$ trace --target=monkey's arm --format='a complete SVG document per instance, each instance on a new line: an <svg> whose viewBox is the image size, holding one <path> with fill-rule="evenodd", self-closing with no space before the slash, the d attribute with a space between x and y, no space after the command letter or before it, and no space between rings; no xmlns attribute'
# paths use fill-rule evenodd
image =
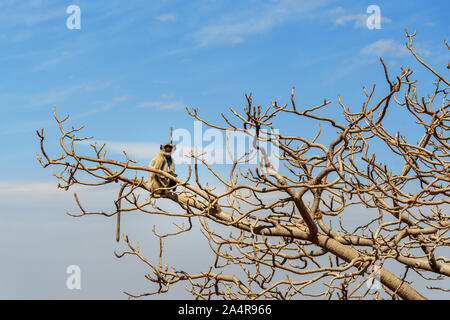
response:
<svg viewBox="0 0 450 320"><path fill-rule="evenodd" d="M152 168L159 169L161 170L164 163L164 159L162 155L161 157L161 154L158 154L152 159L149 166ZM159 184L163 185L163 184L159 176L159 175L156 174L152 172L149 172L148 177L148 182L152 188L157 187L154 183L154 182L158 182L156 183Z"/></svg>
<svg viewBox="0 0 450 320"><path fill-rule="evenodd" d="M164 155L160 153L153 159L150 165L152 167L161 170L167 170L167 160L166 160ZM157 181L159 185L165 188L169 186L169 184L170 180L167 178L158 174L153 173L152 178Z"/></svg>
<svg viewBox="0 0 450 320"><path fill-rule="evenodd" d="M158 155L154 157L150 163L150 167L152 168L161 169L163 162L162 156Z"/></svg>

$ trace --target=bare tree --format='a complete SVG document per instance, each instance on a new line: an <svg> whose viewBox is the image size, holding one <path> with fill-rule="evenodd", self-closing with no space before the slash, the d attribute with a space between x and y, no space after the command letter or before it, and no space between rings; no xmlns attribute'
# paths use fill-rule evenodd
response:
<svg viewBox="0 0 450 320"><path fill-rule="evenodd" d="M54 115L59 126L62 155L52 159L45 151L43 129L38 132L42 152L36 156L43 167L57 166L62 168L57 175L59 188L67 189L76 184L97 187L114 182L120 182L114 210L110 212L91 212L86 210L75 192L75 198L81 212L78 216L93 214L117 217L117 240L119 240L121 214L134 211L183 219L176 232L162 235L152 229L160 244L159 256L154 259L142 256L138 245L132 243L127 234L122 235L128 248L117 256L133 255L147 264L151 272L144 276L157 286L150 292L139 294L125 293L132 297L166 293L173 284L184 282L190 285L188 289L196 299L208 299L216 297L227 299L289 299L305 296L346 299L381 298L425 299L424 293L416 291L412 279L421 277L427 281L429 290L440 290L443 294L447 289L431 284L450 275L449 258L438 256L449 243L450 218L445 212L449 204L449 136L445 135L449 127L449 82L419 57L413 48L413 34L406 32L406 46L419 63L435 75L434 90L427 98L417 96L418 80L413 80L413 72L408 65L392 80L381 57L389 92L383 97L373 102L375 85L368 91L363 88L366 98L359 111L351 112L338 95L338 102L344 117L344 123L317 113L331 103L327 100L315 107L299 110L296 106L292 89L290 103L280 106L274 101L266 108L253 105L251 94L246 96L246 105L241 113L231 108L230 116L223 115L224 125L214 124L202 118L197 109L187 109L189 115L206 125L221 130L242 132L252 137L253 147L260 159L260 165L242 172L241 167L248 162L248 157L234 159L228 176L222 175L194 150L190 155L194 162L184 180L157 169L138 164L124 152L125 162L106 158L105 145L92 144L94 156L77 153L77 143L91 138L77 136L83 127L66 130L64 125L68 117L61 119ZM195 273L189 273L164 263L164 239L194 230L194 218L208 243L215 259L208 268ZM335 135L331 141L323 142L321 126L313 139L274 132L274 117L283 115L294 121L299 118L306 118L334 129ZM384 124L389 107L394 103L417 119L416 125L422 129L422 136L416 144L397 132L390 132ZM139 173L153 172L177 181L177 192L168 191L154 195ZM374 153L369 154L370 145L382 143L395 159L401 159L402 166L382 164ZM275 168L261 142L267 142L279 148L281 168ZM351 210L356 211L365 222L349 230L342 221ZM206 168L215 178L215 185L206 184L199 178L199 166ZM162 198L171 200L177 207L172 210L162 208L157 204ZM380 281L382 290L376 290L364 284L374 278ZM241 273L228 273L231 267L240 268ZM140 198L143 190L150 195L146 200ZM387 264L395 269L396 274L387 269ZM367 213L372 210L377 212L376 217ZM216 230L212 225L223 226Z"/></svg>

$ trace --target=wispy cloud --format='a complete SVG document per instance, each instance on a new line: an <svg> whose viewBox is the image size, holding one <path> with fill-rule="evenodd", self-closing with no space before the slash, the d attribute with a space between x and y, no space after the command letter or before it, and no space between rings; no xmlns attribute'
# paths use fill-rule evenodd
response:
<svg viewBox="0 0 450 320"><path fill-rule="evenodd" d="M281 0L274 1L270 4L263 4L256 8L256 3L252 10L246 10L243 12L236 12L224 16L215 22L208 25L190 35L200 46L204 46L221 43L243 43L248 36L264 33L281 24L294 19L300 19L305 14L310 13L326 4L329 1L317 1L311 2L295 0Z"/></svg>
<svg viewBox="0 0 450 320"><path fill-rule="evenodd" d="M43 30L50 31L48 24L60 20L64 21L66 15L65 8L60 4L56 4L46 0L32 1L7 1L3 0L0 9L0 26L2 26L2 34L5 35L5 40L11 42L20 42L30 40L38 32L42 32Z"/></svg>
<svg viewBox="0 0 450 320"><path fill-rule="evenodd" d="M177 16L175 14L171 13L167 13L167 14L160 15L156 17L157 20L163 22L172 22L177 20Z"/></svg>
<svg viewBox="0 0 450 320"><path fill-rule="evenodd" d="M111 83L109 81L105 81L97 84L86 86L85 90L89 92L101 91L111 86Z"/></svg>
<svg viewBox="0 0 450 320"><path fill-rule="evenodd" d="M395 57L399 57L406 56L410 54L408 50L405 45L391 39L380 39L362 48L361 53L364 55L373 55L377 56L390 55Z"/></svg>
<svg viewBox="0 0 450 320"><path fill-rule="evenodd" d="M329 78L330 83L334 83L345 76L350 74L361 67L375 62L379 62L379 57L382 57L390 66L398 60L401 60L411 56L410 52L406 47L404 43L391 39L380 39L364 46L358 51L338 70L332 73ZM414 45L414 49L420 56L427 57L431 56L432 52L432 48L421 42L416 42Z"/></svg>
<svg viewBox="0 0 450 320"><path fill-rule="evenodd" d="M72 193L67 193L57 187L57 181L37 181L13 180L11 181L0 181L0 202L2 206L33 207L41 205L47 207L64 206L68 205L68 201L74 202ZM83 192L83 199L99 204L106 199L110 188L98 189L91 189L87 187L77 185L72 188L73 191L79 192Z"/></svg>
<svg viewBox="0 0 450 320"><path fill-rule="evenodd" d="M154 108L162 110L180 110L185 108L185 104L183 102L179 101L146 101L148 102L143 102L138 104L136 107L139 108Z"/></svg>
<svg viewBox="0 0 450 320"><path fill-rule="evenodd" d="M113 101L117 103L125 101L126 101L130 98L127 96L118 96L120 97L115 97Z"/></svg>
<svg viewBox="0 0 450 320"><path fill-rule="evenodd" d="M34 70L39 71L44 70L50 67L52 67L68 60L69 59L73 58L83 53L83 51L69 51L65 50L58 53L56 53L55 56L40 63L34 68Z"/></svg>
<svg viewBox="0 0 450 320"><path fill-rule="evenodd" d="M353 27L356 29L361 28L367 28L367 19L369 18L369 14L363 13L351 13L346 10L342 8L337 8L330 11L330 14L335 25L337 26L341 26L345 25L349 23L353 23ZM391 19L382 15L381 18L381 23L388 23L392 21Z"/></svg>
<svg viewBox="0 0 450 320"><path fill-rule="evenodd" d="M30 106L52 105L57 102L62 102L66 100L74 94L83 90L84 86L83 84L75 84L75 85L59 90L52 90L39 93L31 97L30 102Z"/></svg>
<svg viewBox="0 0 450 320"><path fill-rule="evenodd" d="M104 111L113 107L130 99L129 95L125 94L112 96L111 98L105 99L98 99L98 96L97 91L102 91L110 86L110 82L97 83L91 82L93 83L72 83L66 86L53 88L34 93L27 96L23 96L19 93L4 94L0 95L0 102L11 107L16 106L31 108L44 106L49 107L69 101L74 97L83 97L91 99L97 99L99 100L91 100L94 108L90 109L87 114L94 112ZM84 113L77 113L81 116Z"/></svg>
<svg viewBox="0 0 450 320"><path fill-rule="evenodd" d="M360 52L362 55L369 58L374 56L379 57L384 56L392 58L399 58L411 56L410 51L406 48L405 43L401 43L391 39L380 39L362 48ZM423 57L430 57L434 51L433 58L439 57L438 51L431 46L427 45L422 42L416 42L414 45L414 49L416 53Z"/></svg>
<svg viewBox="0 0 450 320"><path fill-rule="evenodd" d="M25 26L32 26L52 20L53 20L67 16L63 6L52 7L49 1L30 1L26 2L6 1L1 8L0 13L0 22L8 21L7 27L15 27L20 25Z"/></svg>
<svg viewBox="0 0 450 320"><path fill-rule="evenodd" d="M111 86L111 82L106 82L86 84L82 83L74 84L68 87L59 89L54 89L35 94L30 97L28 104L31 106L52 105L55 103L63 102L72 96L76 94L80 94L84 93L87 94L103 90ZM111 107L130 98L126 95L122 96L118 96L114 98L110 101L98 101L94 103L105 105Z"/></svg>
<svg viewBox="0 0 450 320"><path fill-rule="evenodd" d="M93 102L93 105L95 105L95 107L84 113L78 115L81 117L87 116L98 112L103 112L115 107L122 102L129 100L129 96L125 95L127 96L119 96L112 98L114 99L106 100L107 101L103 100Z"/></svg>

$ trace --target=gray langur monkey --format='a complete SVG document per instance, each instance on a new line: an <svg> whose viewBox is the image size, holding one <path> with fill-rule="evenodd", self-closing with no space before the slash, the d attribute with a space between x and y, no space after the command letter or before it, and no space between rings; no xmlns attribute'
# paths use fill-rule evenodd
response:
<svg viewBox="0 0 450 320"><path fill-rule="evenodd" d="M150 163L150 167L169 172L172 176L177 177L175 173L175 164L173 160L172 155L176 148L177 147L170 142L160 146L160 152L152 159ZM171 191L175 191L176 186L176 182L171 179L155 173L149 171L148 178L148 185L151 191L158 195L166 192L168 190L156 190L162 188L172 188Z"/></svg>

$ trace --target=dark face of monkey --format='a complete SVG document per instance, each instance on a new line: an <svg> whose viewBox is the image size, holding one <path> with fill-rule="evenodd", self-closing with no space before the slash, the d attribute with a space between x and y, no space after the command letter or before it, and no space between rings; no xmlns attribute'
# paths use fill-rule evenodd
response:
<svg viewBox="0 0 450 320"><path fill-rule="evenodd" d="M172 153L174 150L173 145L169 143L160 146L161 151L163 152L164 156L168 158L171 157Z"/></svg>
<svg viewBox="0 0 450 320"><path fill-rule="evenodd" d="M165 155L170 155L172 154L172 150L173 150L171 146L166 146L165 145L164 150Z"/></svg>

